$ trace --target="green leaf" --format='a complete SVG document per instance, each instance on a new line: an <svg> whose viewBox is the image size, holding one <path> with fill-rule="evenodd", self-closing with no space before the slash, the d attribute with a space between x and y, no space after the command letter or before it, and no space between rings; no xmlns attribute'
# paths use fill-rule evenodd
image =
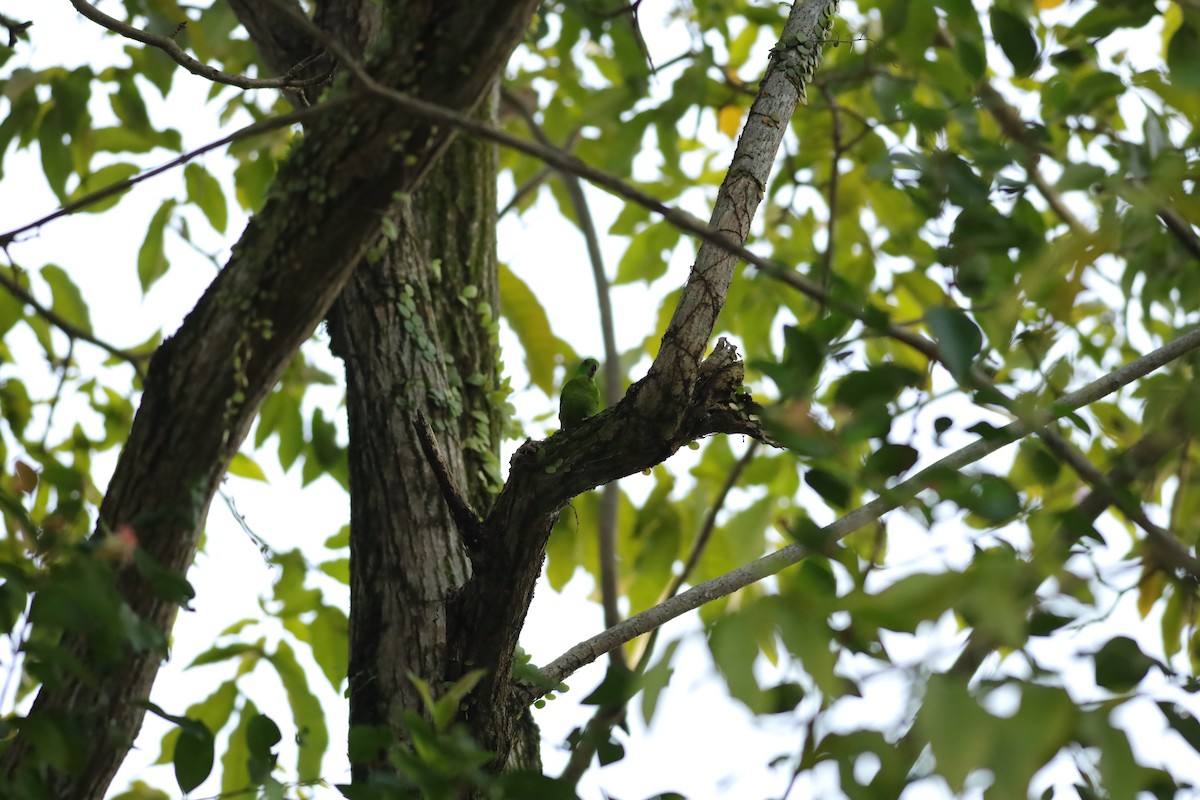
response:
<svg viewBox="0 0 1200 800"><path fill-rule="evenodd" d="M334 559L320 564L321 571L326 574L345 585L349 585L350 573L349 558L342 558L340 559Z"/></svg>
<svg viewBox="0 0 1200 800"><path fill-rule="evenodd" d="M905 388L920 386L924 376L908 367L888 363L869 368L868 370L852 372L839 383L835 395L835 403L855 409L871 409L896 399Z"/></svg>
<svg viewBox="0 0 1200 800"><path fill-rule="evenodd" d="M235 195L242 208L250 212L257 212L265 203L270 185L275 176L277 169L276 161L264 152L256 152L250 157L244 158L234 171Z"/></svg>
<svg viewBox="0 0 1200 800"><path fill-rule="evenodd" d="M1195 25L1190 21L1185 21L1175 32L1170 41L1167 50L1167 64L1170 70L1171 81L1180 87L1193 91L1200 91L1200 36Z"/></svg>
<svg viewBox="0 0 1200 800"><path fill-rule="evenodd" d="M991 523L999 524L1005 522L1020 513L1021 509L1020 497L1007 481L997 476L983 475L971 488L973 501L969 506L971 511Z"/></svg>
<svg viewBox="0 0 1200 800"><path fill-rule="evenodd" d="M214 646L197 655L188 666L193 667L216 663L242 657L248 653L253 653L263 656L262 641L257 643L239 642L223 646Z"/></svg>
<svg viewBox="0 0 1200 800"><path fill-rule="evenodd" d="M903 445L887 443L882 445L869 455L862 470L863 479L870 485L879 485L884 479L897 476L914 466L919 457L918 451L907 445Z"/></svg>
<svg viewBox="0 0 1200 800"><path fill-rule="evenodd" d="M957 57L960 63L971 78L977 81L983 78L986 74L986 59L984 54L976 44L965 38L958 38L955 44Z"/></svg>
<svg viewBox="0 0 1200 800"><path fill-rule="evenodd" d="M250 769L251 753L247 740L250 723L259 716L257 706L247 697L242 707L237 725L230 734L227 747L221 758L221 794L231 794L241 791L252 784Z"/></svg>
<svg viewBox="0 0 1200 800"><path fill-rule="evenodd" d="M224 681L211 695L205 699L188 707L183 717L175 717L166 714L156 707L150 709L163 717L178 724L180 719L189 719L201 722L208 731L219 732L227 723L232 713L239 691L235 680ZM164 735L161 744L160 755L155 764L164 764L175 760L176 745L182 729L177 727L170 730Z"/></svg>
<svg viewBox="0 0 1200 800"><path fill-rule="evenodd" d="M176 743L174 757L174 767L176 779L180 789L185 794L193 790L206 780L211 772L214 762L214 739L212 733L201 722L190 720L180 728L180 735Z"/></svg>
<svg viewBox="0 0 1200 800"><path fill-rule="evenodd" d="M271 718L262 714L258 714L251 718L246 728L246 741L248 752L248 770L251 780L260 785L268 776L276 761L276 757L272 750L283 738L279 728Z"/></svg>
<svg viewBox="0 0 1200 800"><path fill-rule="evenodd" d="M961 792L968 774L974 770L989 764L995 719L985 712L967 690L966 679L955 675L935 675L929 681L916 723L929 742L938 772L948 782L952 791Z"/></svg>
<svg viewBox="0 0 1200 800"><path fill-rule="evenodd" d="M1157 705L1166 718L1169 726L1177 732L1195 751L1200 752L1200 721L1184 706L1172 703L1160 701Z"/></svg>
<svg viewBox="0 0 1200 800"><path fill-rule="evenodd" d="M967 315L957 309L942 307L928 310L924 318L937 343L945 365L958 382L963 383L968 381L974 360L981 350L983 341L981 331Z"/></svg>
<svg viewBox="0 0 1200 800"><path fill-rule="evenodd" d="M314 659L334 690L338 690L346 678L348 669L348 644L349 624L344 612L335 607L323 606L317 612L309 626L311 634L311 644Z"/></svg>
<svg viewBox="0 0 1200 800"><path fill-rule="evenodd" d="M663 220L649 224L633 236L618 265L614 285L621 285L640 280L650 284L666 273L670 253L678 243L680 235L679 229Z"/></svg>
<svg viewBox="0 0 1200 800"><path fill-rule="evenodd" d="M116 163L104 167L85 176L78 186L71 194L69 200L74 202L104 188L124 181L139 173L139 167L129 163ZM87 213L99 213L114 207L129 189L125 189L84 206L80 210Z"/></svg>
<svg viewBox="0 0 1200 800"><path fill-rule="evenodd" d="M602 683L581 701L584 705L603 706L620 706L628 702L638 689L634 674L629 668L615 662L609 666Z"/></svg>
<svg viewBox="0 0 1200 800"><path fill-rule="evenodd" d="M671 665L675 652L680 644L680 640L674 640L667 645L658 661L644 672L641 680L642 692L641 710L644 723L648 727L654 716L661 693L669 683L674 670Z"/></svg>
<svg viewBox="0 0 1200 800"><path fill-rule="evenodd" d="M40 126L38 134L38 145L41 156L43 172L53 192L61 202L66 202L66 183L73 170L71 154L64 141L64 133L59 126L57 117L47 115Z"/></svg>
<svg viewBox="0 0 1200 800"><path fill-rule="evenodd" d="M344 456L344 451L337 441L338 434L336 424L332 419L327 420L322 409L318 407L314 409L311 421L311 447L317 463L325 470L332 469Z"/></svg>
<svg viewBox="0 0 1200 800"><path fill-rule="evenodd" d="M990 20L993 36L1012 65L1015 73L1019 76L1027 75L1032 72L1037 63L1038 51L1037 41L1025 20L1011 12L1000 8L993 8L990 13Z"/></svg>
<svg viewBox="0 0 1200 800"><path fill-rule="evenodd" d="M754 673L754 662L759 652L754 624L746 611L741 611L718 620L711 630L708 641L714 662L725 680L731 695L744 703L752 710L759 708L763 702L762 693Z"/></svg>
<svg viewBox="0 0 1200 800"><path fill-rule="evenodd" d="M189 201L199 207L212 227L219 232L224 232L228 221L228 213L226 200L219 182L206 170L194 161L185 166L184 177Z"/></svg>
<svg viewBox="0 0 1200 800"><path fill-rule="evenodd" d="M230 464L228 471L231 475L259 481L266 482L267 478L261 467L248 456L238 451L234 456Z"/></svg>
<svg viewBox="0 0 1200 800"><path fill-rule="evenodd" d="M1108 36L1119 28L1140 28L1146 25L1157 15L1158 11L1153 3L1123 2L1125 3L1102 3L1092 8L1072 26L1075 34L1089 38L1100 38Z"/></svg>
<svg viewBox="0 0 1200 800"><path fill-rule="evenodd" d="M300 780L313 780L320 776L321 760L329 742L324 711L319 701L309 688L305 672L296 659L294 651L285 641L280 641L274 653L267 656L279 675L289 702L298 734L298 748L297 775Z"/></svg>
<svg viewBox="0 0 1200 800"><path fill-rule="evenodd" d="M46 265L41 269L40 274L50 287L53 299L51 308L54 312L72 324L89 333L92 331L88 307L80 291L62 268L54 265Z"/></svg>
<svg viewBox="0 0 1200 800"><path fill-rule="evenodd" d="M501 264L499 270L499 284L501 312L520 342L525 354L525 361L531 382L549 396L555 393L554 377L555 359L558 352L557 340L551 330L548 318L537 297L523 281L505 265Z"/></svg>
<svg viewBox="0 0 1200 800"><path fill-rule="evenodd" d="M174 212L176 201L169 198L163 202L152 218L142 245L139 250L137 264L139 281L144 295L154 283L166 273L169 265L164 253L164 231Z"/></svg>
<svg viewBox="0 0 1200 800"><path fill-rule="evenodd" d="M1144 654L1133 639L1123 636L1117 636L1107 642L1094 654L1095 676L1098 685L1115 693L1122 694L1132 691L1145 676L1155 662Z"/></svg>

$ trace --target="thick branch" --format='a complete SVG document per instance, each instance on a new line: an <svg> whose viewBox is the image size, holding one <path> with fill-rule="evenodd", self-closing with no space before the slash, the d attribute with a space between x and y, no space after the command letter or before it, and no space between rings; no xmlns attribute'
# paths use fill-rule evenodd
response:
<svg viewBox="0 0 1200 800"><path fill-rule="evenodd" d="M473 550L479 548L481 532L481 520L456 484L438 444L432 428L424 415L418 411L412 423L424 455L434 475L455 525L468 549Z"/></svg>
<svg viewBox="0 0 1200 800"><path fill-rule="evenodd" d="M134 526L146 554L164 568L180 574L190 566L209 503L266 394L323 317L378 232L377 221L400 194L412 192L448 143L451 132L388 102L362 96L343 104L343 113L316 117L278 174L266 206L253 217L226 266L173 337L164 343L150 363L141 404L100 510L100 527ZM409 86L460 114L473 108L488 89L527 26L536 1L447 4L432 0L411 0L409 15L388 17L390 46L370 66L381 84ZM127 653L114 668L120 677L67 678L41 691L29 716L85 715L91 726L102 719L105 734L87 741L85 768L79 774L48 777L47 797L101 797L141 723L143 705L163 655L155 651ZM165 633L173 621L177 606L159 597L134 571L121 573L117 584L132 612ZM21 733L8 743L0 768L7 774L34 768L31 739ZM59 647L83 663L90 661L85 637L67 634Z"/></svg>
<svg viewBox="0 0 1200 800"><path fill-rule="evenodd" d="M946 456L887 490L885 494L863 505L822 529L827 541L832 544L913 498L941 475L958 470L1080 408L1092 403L1191 351L1200 348L1199 328L1065 396L1029 420L1016 421ZM598 635L573 647L540 671L537 686L522 687L520 699L529 703L546 693L542 686L555 686L582 666L593 661L611 649L659 627L668 621L713 600L726 596L798 562L810 553L800 544L792 544L729 573L701 584Z"/></svg>
<svg viewBox="0 0 1200 800"><path fill-rule="evenodd" d="M752 219L765 192L770 171L801 96L802 85L794 77L796 53L789 53L783 43L794 40L809 42L819 62L822 37L821 17L830 5L829 0L806 0L794 4L773 57L740 135L730 167L721 185L708 228L721 239L714 243L706 239L698 251L696 261L662 340L662 346L645 380L658 391L647 393L642 400L658 401L658 392L677 404L686 403L695 384L698 368L725 300L737 260L722 240L739 246L745 244Z"/></svg>

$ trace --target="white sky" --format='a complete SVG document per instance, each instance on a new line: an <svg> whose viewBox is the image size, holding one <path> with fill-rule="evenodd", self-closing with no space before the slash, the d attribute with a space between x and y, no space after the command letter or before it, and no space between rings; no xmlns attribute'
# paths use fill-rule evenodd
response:
<svg viewBox="0 0 1200 800"><path fill-rule="evenodd" d="M675 660L676 673L649 732L642 729L639 712L631 713L632 735L623 762L590 771L580 787L584 799L646 797L671 789L693 798L779 797L791 771L768 769L769 760L798 750L800 728L789 718L756 720L728 697L711 664L694 615L668 624L661 642L686 637ZM31 269L55 262L67 270L88 299L95 333L118 346L134 346L159 328L172 332L214 276L214 268L174 236L167 236L171 271L142 299L134 265L145 228L163 196L184 196L180 170L157 178L127 195L116 209L97 216L79 215L47 225L36 238L11 248L15 259ZM171 713L179 713L232 675L228 665L182 670L229 623L257 613L276 576L218 497L209 515L206 548L189 577L198 592L194 613L182 613L174 633L173 659L161 671L152 699ZM499 256L539 294L553 327L581 353L602 353L592 280L580 235L543 200L526 216L502 221ZM255 532L280 551L300 546L313 563L329 559L321 543L348 521L348 500L339 487L326 477L301 490L298 464L288 475L279 474L272 441L257 459L269 475L268 485L231 477L224 487ZM62 2L31 4L0 0L0 12L19 18L35 13L30 43L23 43L8 67L82 63L120 47ZM535 662L544 663L602 628L599 608L589 600L591 580L578 575L561 595L540 585L522 639ZM891 575L962 562L970 556L970 542L957 524L922 533L892 514ZM9 230L57 207L34 157L9 154L0 202L0 230ZM203 105L208 83L180 72L168 104L154 101L155 91L146 91L153 119L181 129L186 150L218 137L210 106ZM618 343L623 350L643 338L663 293L683 283L693 250L678 248L667 275L649 290L640 284L615 289ZM558 774L567 756L555 745L590 716L578 703L602 677L603 661L570 678L571 691L539 711L547 773ZM1172 734L1164 736L1157 712L1133 707L1122 714L1143 763L1170 763L1175 774L1200 781L1200 760ZM170 791L175 784L170 766L150 768L167 724L149 715L136 748L112 786L114 794L139 777ZM330 742L324 773L331 783L349 779L344 755L345 703L297 647L328 715ZM850 704L834 718L840 725L902 714L900 684L893 675L872 679L866 701ZM899 664L952 660L953 625L944 619L926 640L895 636L887 645ZM241 684L244 692L288 734L291 716L273 673L264 665ZM1036 655L1077 675L1079 696L1096 696L1090 676L1074 655L1094 648L1097 630ZM244 223L232 201L228 238L216 237L198 212L187 212L192 234L222 262ZM1157 615L1141 624L1126 601L1113 616L1112 626L1137 636L1147 652L1156 653ZM22 360L18 366L34 397L50 397L57 379L47 367ZM551 412L554 403L534 389L513 398L524 419ZM608 195L589 191L598 230L605 231L621 206ZM643 10L648 42L655 53L677 53L652 16ZM828 788L830 775L818 770L817 784L801 781L791 797L840 797ZM505 332L506 364L517 388L525 384L515 340ZM56 428L86 417L85 401L68 398L58 412ZM904 800L947 796L943 788L932 782L906 790ZM308 346L307 354L337 376L341 366L323 347ZM104 359L101 353L82 343L75 350L87 374ZM231 168L221 155L210 155L200 161L227 183ZM348 590L329 579L320 583L330 601L346 606ZM36 344L9 337L15 355L40 360ZM612 274L624 243L606 238L605 257ZM335 408L340 390L317 389L311 401ZM112 455L97 460L97 480L103 487L115 461ZM648 483L635 478L622 483L636 497ZM217 782L210 780L192 796L214 795ZM1050 770L1045 780L1061 784L1066 773ZM260 629L274 638L280 630L268 620ZM151 166L166 159L160 152L140 162ZM94 104L97 118L109 114L105 103ZM318 797L341 797L331 789L315 791ZM688 209L706 218L699 202ZM14 371L4 364L0 380ZM295 763L286 750L281 762Z"/></svg>

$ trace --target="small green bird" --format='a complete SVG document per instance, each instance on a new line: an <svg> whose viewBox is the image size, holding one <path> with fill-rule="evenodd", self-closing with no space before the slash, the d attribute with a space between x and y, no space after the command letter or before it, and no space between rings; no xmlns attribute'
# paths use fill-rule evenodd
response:
<svg viewBox="0 0 1200 800"><path fill-rule="evenodd" d="M596 414L600 409L600 395L598 387L593 378L599 367L599 362L593 358L586 358L578 366L574 375L564 385L561 393L559 415L561 429L573 428L587 418Z"/></svg>

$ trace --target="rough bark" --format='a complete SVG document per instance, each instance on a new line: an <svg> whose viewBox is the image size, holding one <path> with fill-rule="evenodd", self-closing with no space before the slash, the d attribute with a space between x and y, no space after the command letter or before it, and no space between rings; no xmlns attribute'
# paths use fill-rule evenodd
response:
<svg viewBox="0 0 1200 800"><path fill-rule="evenodd" d="M411 192L445 148L453 133L401 112L393 104L366 98L345 112L318 118L281 169L266 207L249 223L229 262L179 329L160 349L150 365L141 405L99 513L102 530L132 524L146 553L166 569L182 575L190 565L211 497L266 395L292 357L327 312L376 234L380 216L393 207L397 193ZM148 694L163 653L140 650L88 679L76 675L41 690L22 729L4 752L0 775L39 781L54 798L101 798L140 727ZM536 2L412 0L402 13L382 10L380 37L390 46L364 48L369 70L379 81L455 109L470 110L491 85L526 26ZM87 765L78 772L37 774L28 734L41 722L67 718L91 751ZM132 611L167 633L178 606L158 596L132 569L118 575L118 587ZM61 648L88 664L88 646L81 635L66 635ZM345 84L334 91L353 91Z"/></svg>
<svg viewBox="0 0 1200 800"><path fill-rule="evenodd" d="M396 236L383 244L377 258L357 270L329 316L333 349L345 362L350 435L351 583L349 691L351 726L373 725L398 730L403 710L422 712L422 703L409 674L427 680L436 690L447 675L447 601L469 578L470 564L411 423L419 411L436 429L450 474L477 507L488 503L497 488L495 470L501 420L492 397L499 381L494 315L498 306L496 247L495 147L479 141L457 139L404 209L395 216ZM381 759L355 765L356 782L373 769L387 768ZM490 118L494 102L481 112Z"/></svg>
<svg viewBox="0 0 1200 800"><path fill-rule="evenodd" d="M419 411L438 428L452 477L476 509L486 509L494 499L501 419L492 393L500 380L493 320L499 306L495 255L496 165L494 146L462 139L455 141L412 199L388 216L396 235L381 244L374 264L360 267L329 314L334 349L345 361L350 429L351 558L350 725L392 725L400 710L422 710L407 672L437 681L451 673L445 642L445 603L465 579L469 567L413 434L411 416ZM308 41L282 35L290 24L261 4L231 1L271 71L281 73L310 55ZM323 4L319 21L358 54L364 50L372 6ZM540 769L537 731L531 715L518 711L519 736L508 766ZM412 306L401 316L398 295L413 287ZM356 779L361 779L377 763L356 766ZM477 118L494 121L494 109L485 107ZM424 599L422 587L431 589L432 600Z"/></svg>

